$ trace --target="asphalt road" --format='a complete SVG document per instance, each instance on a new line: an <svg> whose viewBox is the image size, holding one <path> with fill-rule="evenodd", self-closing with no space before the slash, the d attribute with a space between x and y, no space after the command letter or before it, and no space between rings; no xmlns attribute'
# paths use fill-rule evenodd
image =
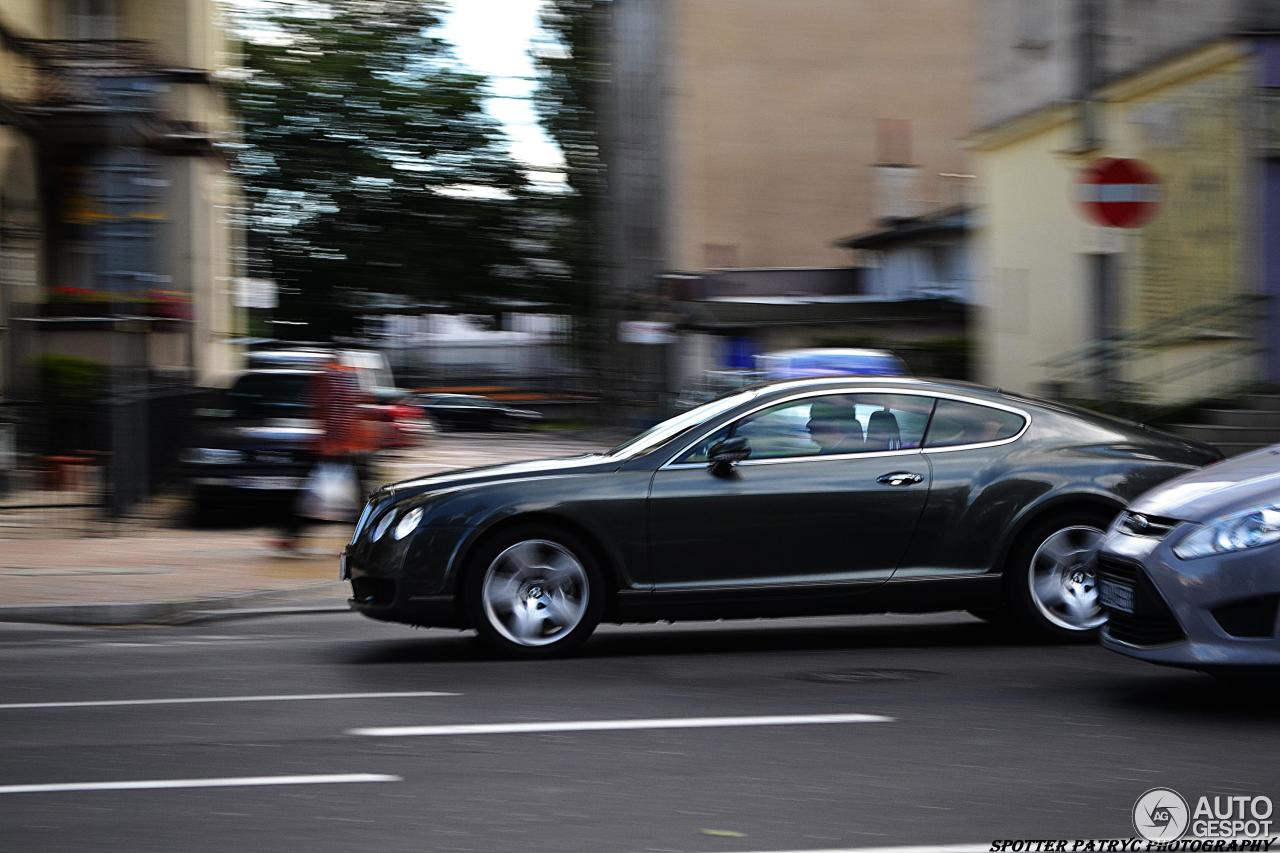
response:
<svg viewBox="0 0 1280 853"><path fill-rule="evenodd" d="M1185 794L1280 794L1280 702L1250 689L1226 693L1206 676L1148 667L1088 646L1019 646L992 627L958 615L604 628L577 659L532 663L488 660L466 635L385 625L345 614L230 621L177 628L69 629L0 624L0 849L126 851L328 850L435 851L758 851L988 843L997 838L1129 838L1132 803L1148 788L1167 785ZM562 723L561 731L459 731L456 725ZM431 734L374 737L357 729L424 726ZM612 730L582 730L581 721L611 721Z"/></svg>

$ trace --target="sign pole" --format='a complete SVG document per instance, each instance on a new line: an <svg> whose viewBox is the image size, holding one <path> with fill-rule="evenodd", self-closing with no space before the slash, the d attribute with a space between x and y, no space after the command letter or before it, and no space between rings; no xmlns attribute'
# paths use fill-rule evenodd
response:
<svg viewBox="0 0 1280 853"><path fill-rule="evenodd" d="M1102 63L1102 43L1099 37L1102 23L1102 6L1100 0L1082 0L1078 6L1081 17L1079 52L1080 152L1096 151L1102 146L1104 135L1102 107L1096 96ZM1087 271L1089 282L1088 292L1093 295L1095 324L1094 335L1100 346L1097 373L1098 392L1105 398L1112 398L1115 390L1115 370L1113 344L1115 318L1112 311L1113 259L1106 252L1088 256Z"/></svg>

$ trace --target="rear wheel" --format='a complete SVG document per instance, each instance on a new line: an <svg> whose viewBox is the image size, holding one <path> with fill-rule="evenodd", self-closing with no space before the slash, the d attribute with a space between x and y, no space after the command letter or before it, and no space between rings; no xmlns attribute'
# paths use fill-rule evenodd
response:
<svg viewBox="0 0 1280 853"><path fill-rule="evenodd" d="M470 563L466 599L470 620L482 641L503 654L521 657L547 657L567 653L585 642L598 624L604 609L605 586L600 570L587 547L565 531L530 526L514 528L482 544Z"/></svg>
<svg viewBox="0 0 1280 853"><path fill-rule="evenodd" d="M1097 577L1097 551L1113 515L1097 510L1083 510L1057 515L1033 524L1019 539L1011 552L1006 569L1006 581L1013 608L1023 625L1038 636L1053 639L1090 638L1107 620L1100 604Z"/></svg>

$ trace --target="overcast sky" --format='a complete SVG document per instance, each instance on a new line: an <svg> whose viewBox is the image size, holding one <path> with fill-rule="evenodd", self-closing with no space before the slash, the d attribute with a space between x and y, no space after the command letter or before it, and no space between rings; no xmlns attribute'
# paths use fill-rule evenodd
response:
<svg viewBox="0 0 1280 853"><path fill-rule="evenodd" d="M456 47L458 57L465 64L490 77L497 97L489 101L488 111L504 124L511 138L513 156L535 167L557 167L563 164L560 153L538 124L532 102L534 66L529 53L531 42L538 30L538 16L543 0L445 0L449 10L442 32Z"/></svg>

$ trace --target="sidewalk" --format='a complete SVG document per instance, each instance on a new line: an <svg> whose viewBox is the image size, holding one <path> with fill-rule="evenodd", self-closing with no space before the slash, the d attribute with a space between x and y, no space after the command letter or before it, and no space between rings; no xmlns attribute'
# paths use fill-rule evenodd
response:
<svg viewBox="0 0 1280 853"><path fill-rule="evenodd" d="M48 539L0 539L0 621L106 625L133 624L171 624L223 615L261 611L299 612L345 610L350 586L337 580L338 556L350 527L328 525L310 530L299 554L284 553L271 545L272 531L266 529L217 531L152 530L115 537Z"/></svg>
<svg viewBox="0 0 1280 853"><path fill-rule="evenodd" d="M351 586L338 580L338 555L352 531L348 523L310 527L299 554L284 553L271 544L277 533L270 528L189 531L173 525L180 509L173 499L160 499L149 516L118 524L93 526L95 535L75 535L75 525L61 531L37 522L15 518L11 529L0 528L0 621L90 625L171 624L238 615L346 611ZM388 481L501 462L587 452L607 445L600 436L526 434L437 434L422 446L384 455L378 479Z"/></svg>

